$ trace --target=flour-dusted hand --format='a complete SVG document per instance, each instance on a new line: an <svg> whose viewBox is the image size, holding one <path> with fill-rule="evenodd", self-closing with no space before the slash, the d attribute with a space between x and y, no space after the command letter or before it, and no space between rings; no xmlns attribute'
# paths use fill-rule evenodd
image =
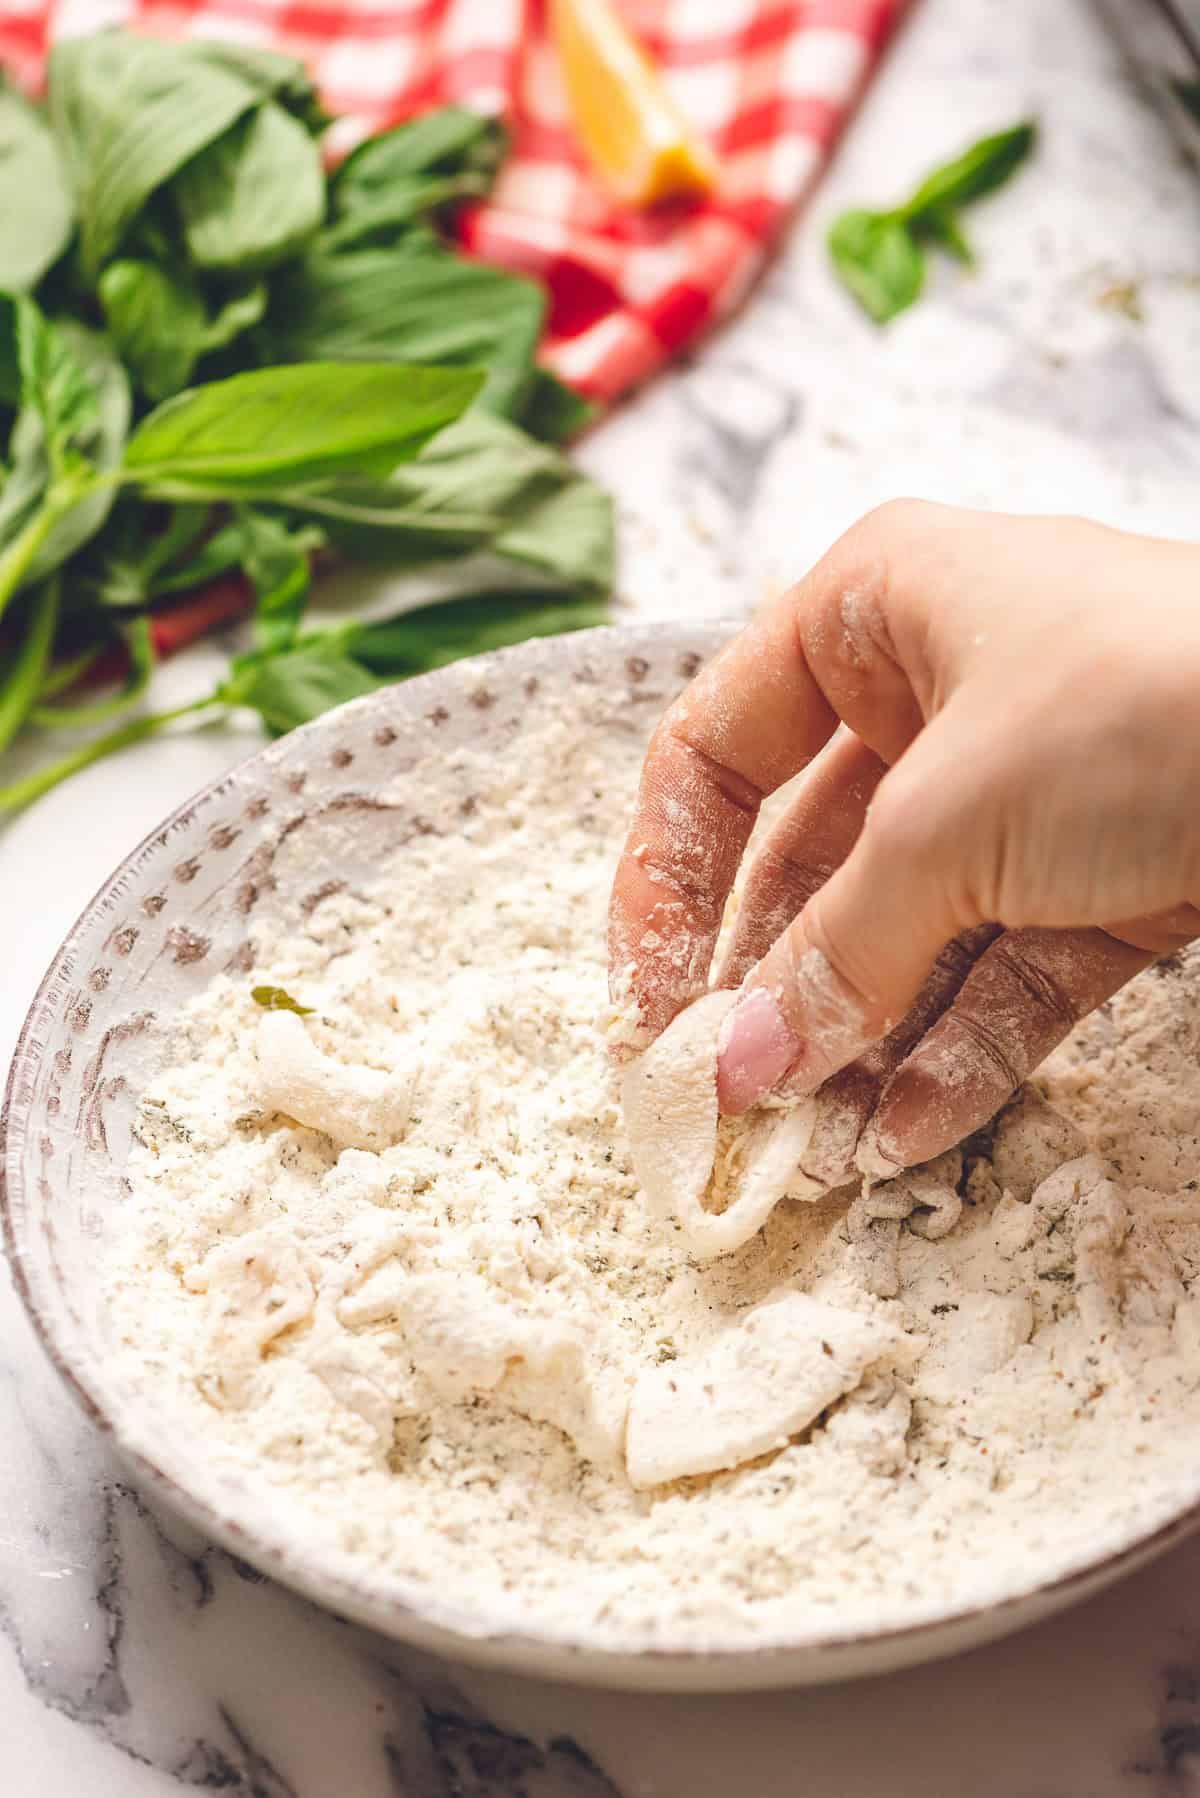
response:
<svg viewBox="0 0 1200 1798"><path fill-rule="evenodd" d="M610 960L614 996L644 1045L705 988L724 908L763 797L806 768L797 796L756 857L718 984L742 989L719 1044L718 1093L723 1111L743 1112L774 1090L819 1095L819 1114L803 1167L821 1179L858 1165L877 1174L930 1159L985 1121L1078 1021L1155 958L1200 936L1200 547L1128 536L1079 520L1003 517L903 500L879 509L848 532L802 582L733 641L671 707L653 739L611 903Z"/></svg>

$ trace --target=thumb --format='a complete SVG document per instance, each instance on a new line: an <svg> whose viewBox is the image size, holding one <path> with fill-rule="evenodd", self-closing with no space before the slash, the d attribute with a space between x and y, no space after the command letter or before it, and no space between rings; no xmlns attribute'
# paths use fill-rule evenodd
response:
<svg viewBox="0 0 1200 1798"><path fill-rule="evenodd" d="M748 1109L785 1081L789 1092L807 1095L889 1030L908 1012L942 947L959 931L982 922L964 896L972 884L965 879L966 833L945 827L950 809L937 802L946 780L933 775L942 733L936 720L882 782L854 849L743 982L738 1002L726 1020L718 1048L717 1087L721 1111L736 1114Z"/></svg>

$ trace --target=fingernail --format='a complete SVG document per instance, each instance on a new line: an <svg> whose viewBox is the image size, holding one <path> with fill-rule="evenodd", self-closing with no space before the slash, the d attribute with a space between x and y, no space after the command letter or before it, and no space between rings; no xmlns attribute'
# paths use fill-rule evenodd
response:
<svg viewBox="0 0 1200 1798"><path fill-rule="evenodd" d="M886 1180L902 1171L904 1162L895 1155L895 1145L888 1139L882 1139L875 1123L870 1123L860 1137L854 1159L858 1169L871 1180Z"/></svg>
<svg viewBox="0 0 1200 1798"><path fill-rule="evenodd" d="M738 1114L750 1108L772 1089L799 1054L801 1045L789 1029L771 992L764 986L753 987L742 996L724 1022L718 1043L717 1066L718 1103L722 1112Z"/></svg>

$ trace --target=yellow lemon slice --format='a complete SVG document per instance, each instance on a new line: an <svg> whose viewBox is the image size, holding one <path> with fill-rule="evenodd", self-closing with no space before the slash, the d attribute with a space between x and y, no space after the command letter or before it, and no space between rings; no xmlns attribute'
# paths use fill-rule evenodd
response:
<svg viewBox="0 0 1200 1798"><path fill-rule="evenodd" d="M598 174L618 197L629 204L648 205L673 196L709 192L716 181L717 163L706 145L694 137L666 89L660 73L607 0L550 0L550 18L571 111L578 136Z"/></svg>

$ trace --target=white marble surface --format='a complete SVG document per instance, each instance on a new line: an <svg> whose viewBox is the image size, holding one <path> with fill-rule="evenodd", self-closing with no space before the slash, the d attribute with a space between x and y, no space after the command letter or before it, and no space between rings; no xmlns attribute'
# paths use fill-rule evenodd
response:
<svg viewBox="0 0 1200 1798"><path fill-rule="evenodd" d="M624 502L623 600L641 612L735 616L778 588L868 504L900 492L1010 508L1084 511L1112 522L1181 535L1195 533L1200 404L1200 186L1128 76L1086 0L920 0L830 177L740 321L596 433L584 453ZM644 1698L543 1687L408 1659L397 1672L366 1636L325 1616L148 1513L44 1364L5 1276L0 1273L0 1791L10 1798L166 1798L198 1788L269 1798L836 1798L1155 1798L1200 1792L1200 1540L1084 1608L1000 1645L920 1672L833 1689L722 1700ZM255 746L252 734L223 729L142 747L80 779L5 830L0 928L10 950L0 1003L0 1051L8 1054L36 980L69 923L120 854L168 808ZM926 301L882 336L866 326L827 276L822 225L845 202L888 200L931 160L1032 108L1042 117L1039 161L971 221L983 266L974 279L940 268ZM201 686L218 652L205 647L168 672L177 691Z"/></svg>

